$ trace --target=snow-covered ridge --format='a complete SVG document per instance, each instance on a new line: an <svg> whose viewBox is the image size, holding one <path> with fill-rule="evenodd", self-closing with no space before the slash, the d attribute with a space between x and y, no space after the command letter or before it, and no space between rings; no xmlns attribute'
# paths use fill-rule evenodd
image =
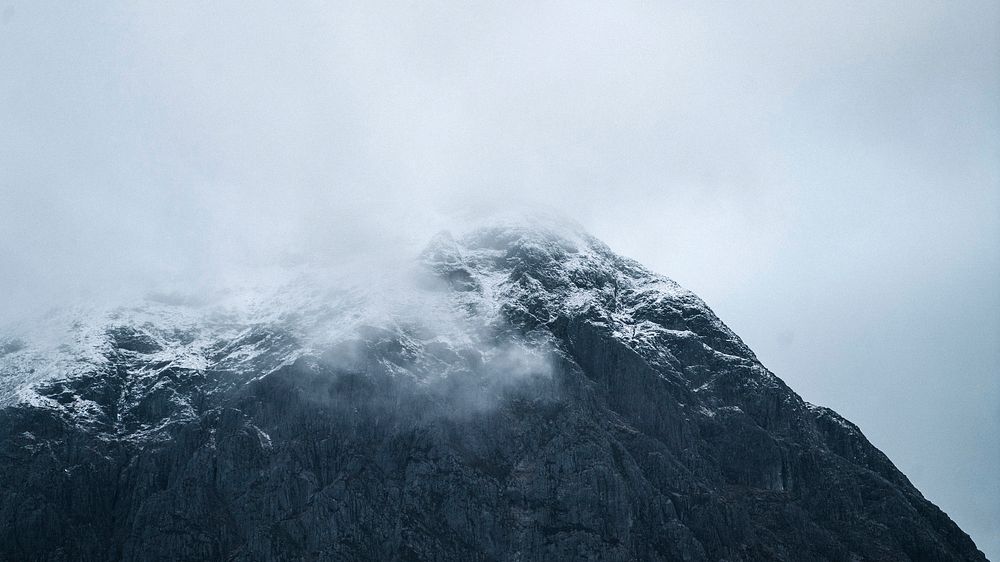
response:
<svg viewBox="0 0 1000 562"><path fill-rule="evenodd" d="M667 340L685 339L692 340L718 354L756 364L756 358L737 336L723 324L702 300L667 277L653 273L634 261L616 254L602 242L570 222L541 223L536 219L527 221L508 221L480 228L457 238L444 234L438 236L423 254L426 262L466 297L470 305L480 304L483 315L496 316L502 313L548 326L559 318L581 318L593 324L606 326L613 335L635 349L653 351L662 347ZM692 331L692 324L701 328Z"/></svg>
<svg viewBox="0 0 1000 562"><path fill-rule="evenodd" d="M301 268L270 273L254 284L193 296L180 292L156 294L125 307L80 307L57 311L37 321L7 329L0 350L0 404L21 403L86 410L83 397L59 402L38 391L55 383L127 364L137 382L130 382L133 393L155 389L165 374L196 376L223 370L244 381L259 378L304 356L317 355L372 329L386 333L414 362L422 361L424 377L452 368L436 358L435 350L484 349L493 354L489 338L513 325L534 333L536 338L552 338L547 329L560 320L576 319L600 328L654 364L671 365L670 346L702 348L708 362L756 363L752 354L694 293L618 254L574 224L545 217L497 220L456 237L444 232L433 239L416 262L394 271L361 276L333 268Z"/></svg>

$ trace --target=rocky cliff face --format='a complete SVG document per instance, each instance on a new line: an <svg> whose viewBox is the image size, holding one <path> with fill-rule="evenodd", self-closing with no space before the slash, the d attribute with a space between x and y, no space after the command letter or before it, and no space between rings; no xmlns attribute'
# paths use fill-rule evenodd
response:
<svg viewBox="0 0 1000 562"><path fill-rule="evenodd" d="M417 273L404 284L354 288L299 279L248 299L238 295L222 306L162 295L131 309L70 312L0 344L0 559L7 560L899 560L986 560L967 535L923 496L853 425L829 409L808 404L762 366L749 349L696 296L572 228L516 224L488 226L456 239L440 234L423 253Z"/></svg>

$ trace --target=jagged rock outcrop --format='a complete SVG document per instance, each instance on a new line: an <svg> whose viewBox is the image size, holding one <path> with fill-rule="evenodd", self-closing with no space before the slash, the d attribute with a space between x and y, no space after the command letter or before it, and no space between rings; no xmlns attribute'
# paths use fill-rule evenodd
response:
<svg viewBox="0 0 1000 562"><path fill-rule="evenodd" d="M967 535L929 501L850 423L828 409L806 403L769 371L699 298L571 227L498 223L458 238L440 234L423 253L415 280L388 290L333 288L297 281L247 304L221 309L170 298L67 323L67 330L48 337L12 336L0 343L0 555L3 560L931 560L986 560Z"/></svg>

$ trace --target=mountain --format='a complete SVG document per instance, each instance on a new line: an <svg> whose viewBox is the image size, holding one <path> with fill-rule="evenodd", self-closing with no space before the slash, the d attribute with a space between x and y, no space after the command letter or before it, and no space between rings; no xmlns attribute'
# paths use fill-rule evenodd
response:
<svg viewBox="0 0 1000 562"><path fill-rule="evenodd" d="M273 284L211 295L159 294L125 308L84 307L53 313L39 323L21 326L0 340L0 559L5 560L721 560L986 560L969 538L849 422L831 410L805 402L759 362L750 349L694 294L614 252L574 226L535 221L491 223L461 236L438 235L413 264L374 272L362 282L338 278L337 268L299 271Z"/></svg>

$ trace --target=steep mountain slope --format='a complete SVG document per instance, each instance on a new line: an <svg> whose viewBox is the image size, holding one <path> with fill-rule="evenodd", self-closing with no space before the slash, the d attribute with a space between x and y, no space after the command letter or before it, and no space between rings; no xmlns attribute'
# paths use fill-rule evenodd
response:
<svg viewBox="0 0 1000 562"><path fill-rule="evenodd" d="M923 496L854 426L829 409L807 404L759 363L751 351L694 294L628 260L573 227L515 223L483 227L457 239L442 233L423 252L417 270L361 287L327 282L328 272L317 272L210 304L164 296L132 309L77 311L0 344L0 560L555 560L986 560L966 534Z"/></svg>

